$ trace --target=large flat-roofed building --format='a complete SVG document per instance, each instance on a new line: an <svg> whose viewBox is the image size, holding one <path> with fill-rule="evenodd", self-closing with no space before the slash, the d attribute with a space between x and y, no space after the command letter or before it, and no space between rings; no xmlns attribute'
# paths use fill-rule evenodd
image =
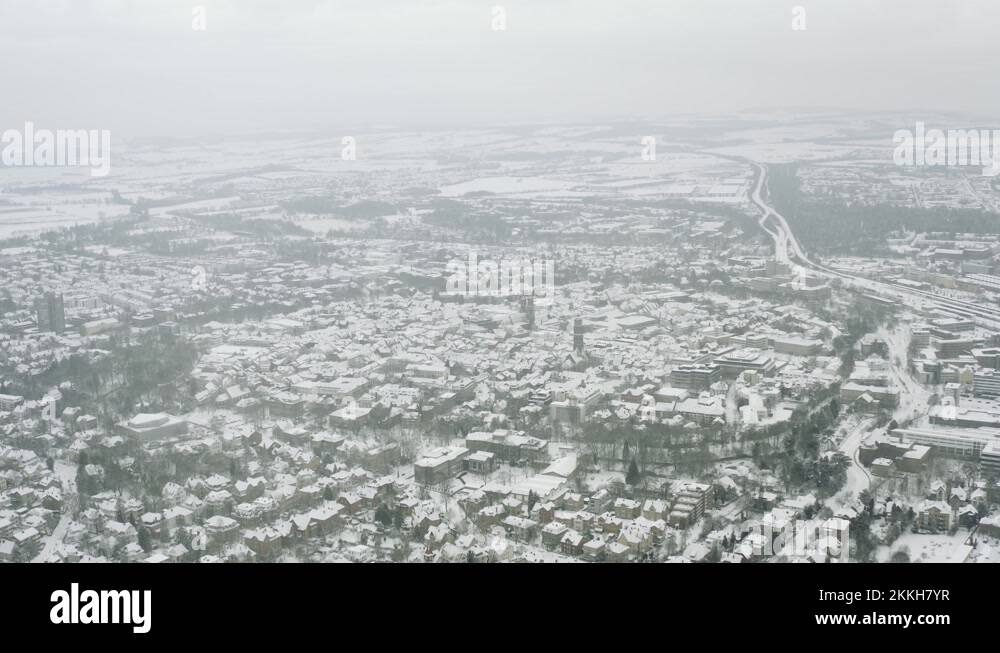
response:
<svg viewBox="0 0 1000 653"><path fill-rule="evenodd" d="M801 299L809 301L824 301L829 299L832 293L831 287L827 284L812 285L795 282L781 284L780 287L783 293Z"/></svg>
<svg viewBox="0 0 1000 653"><path fill-rule="evenodd" d="M651 316L643 315L631 315L618 319L617 323L622 329L631 330L640 330L657 324L657 320Z"/></svg>
<svg viewBox="0 0 1000 653"><path fill-rule="evenodd" d="M960 278L959 282L967 287L976 288L981 288L995 292L1000 292L1000 276L993 275L980 272L974 272ZM963 271L966 271L966 265L963 265Z"/></svg>
<svg viewBox="0 0 1000 653"><path fill-rule="evenodd" d="M949 404L943 404L931 407L929 414L930 424L952 427L977 428L984 427L1000 427L1000 402L986 399L974 399L962 396L959 405Z"/></svg>
<svg viewBox="0 0 1000 653"><path fill-rule="evenodd" d="M1000 369L1000 348L996 347L990 347L988 348L981 348L973 349L971 353L976 360L977 364L983 367L995 370Z"/></svg>
<svg viewBox="0 0 1000 653"><path fill-rule="evenodd" d="M823 349L823 341L818 339L785 336L772 338L774 352L802 356L811 356L820 354Z"/></svg>
<svg viewBox="0 0 1000 653"><path fill-rule="evenodd" d="M931 327L942 332L954 334L975 330L975 321L968 319L950 319L936 319L931 321Z"/></svg>
<svg viewBox="0 0 1000 653"><path fill-rule="evenodd" d="M902 455L897 461L898 467L901 471L915 473L925 470L932 456L932 450L929 446L917 444L913 444L911 448Z"/></svg>
<svg viewBox="0 0 1000 653"><path fill-rule="evenodd" d="M492 452L499 458L506 461L518 461L523 460L530 463L547 459L547 441L532 437L520 432L505 430L498 430L491 432L473 432L468 434L465 440L467 448L471 451L481 451Z"/></svg>
<svg viewBox="0 0 1000 653"><path fill-rule="evenodd" d="M370 386L370 382L366 378L343 376L332 380L315 382L311 381L296 384L293 389L303 394L327 397L343 398L348 396L361 397Z"/></svg>
<svg viewBox="0 0 1000 653"><path fill-rule="evenodd" d="M698 392L706 389L721 379L721 368L717 365L711 364L707 365L697 364L683 364L673 368L670 373L670 384L674 387Z"/></svg>
<svg viewBox="0 0 1000 653"><path fill-rule="evenodd" d="M444 482L459 473L463 468L463 462L470 454L469 448L461 447L438 447L428 452L414 463L414 478L415 482L426 485L434 485Z"/></svg>
<svg viewBox="0 0 1000 653"><path fill-rule="evenodd" d="M966 319L950 318L944 318L937 320L931 320L931 327L935 329L949 333L962 333L966 331L975 331L977 325L974 321Z"/></svg>
<svg viewBox="0 0 1000 653"><path fill-rule="evenodd" d="M934 343L939 352L940 357L945 358L958 356L969 353L974 349L983 346L983 340L975 338L951 338L947 339L939 339Z"/></svg>
<svg viewBox="0 0 1000 653"><path fill-rule="evenodd" d="M263 398L263 404L268 411L269 415L276 417L298 417L304 414L306 405L305 400L299 395L289 392L278 392L269 394Z"/></svg>
<svg viewBox="0 0 1000 653"><path fill-rule="evenodd" d="M912 447L912 442L901 437L890 437L882 432L870 436L861 443L858 449L858 460L863 465L871 465L876 458L885 458L894 459L901 456Z"/></svg>
<svg viewBox="0 0 1000 653"><path fill-rule="evenodd" d="M996 397L1000 397L1000 373L994 369L979 369L973 373L973 391L976 396Z"/></svg>
<svg viewBox="0 0 1000 653"><path fill-rule="evenodd" d="M888 365L879 359L867 359L863 361L857 361L848 381L854 383L865 386L886 386L890 385L890 377Z"/></svg>
<svg viewBox="0 0 1000 653"><path fill-rule="evenodd" d="M549 403L549 413L553 422L562 422L572 424L581 424L586 422L591 414L600 406L604 396L598 387L585 387L566 392L559 392L556 398Z"/></svg>
<svg viewBox="0 0 1000 653"><path fill-rule="evenodd" d="M864 465L872 465L874 461L881 458L893 461L898 471L914 473L924 471L932 458L933 449L925 444L918 444L899 436L899 432L894 432L895 437L889 437L883 434L870 437L862 443L858 450L858 460Z"/></svg>
<svg viewBox="0 0 1000 653"><path fill-rule="evenodd" d="M901 437L913 443L932 447L935 455L970 460L980 460L981 454L987 444L1000 438L1000 429L994 428L978 428L972 429L937 427L933 427L893 429L892 435Z"/></svg>
<svg viewBox="0 0 1000 653"><path fill-rule="evenodd" d="M775 366L772 358L760 350L753 348L745 348L719 356L714 361L719 367L723 378L735 378L745 371L753 371L763 375L768 375L773 371Z"/></svg>
<svg viewBox="0 0 1000 653"><path fill-rule="evenodd" d="M123 435L130 436L146 440L157 440L186 434L188 430L188 424L186 420L164 413L140 413L123 424L118 425L119 432Z"/></svg>
<svg viewBox="0 0 1000 653"><path fill-rule="evenodd" d="M683 401L677 402L674 407L675 411L687 419L703 425L711 424L716 420L725 420L726 412L722 397L709 395L708 393L703 393L697 397L691 397Z"/></svg>
<svg viewBox="0 0 1000 653"><path fill-rule="evenodd" d="M872 475L882 478L887 478L892 476L895 469L895 465L894 461L888 458L879 457L873 460L870 466Z"/></svg>
<svg viewBox="0 0 1000 653"><path fill-rule="evenodd" d="M690 394L686 389L677 387L665 386L655 392L654 396L657 402L675 402L682 401L688 398Z"/></svg>
<svg viewBox="0 0 1000 653"><path fill-rule="evenodd" d="M473 472L485 474L491 473L494 469L496 456L494 453L482 451L476 451L469 454L464 461L464 468Z"/></svg>
<svg viewBox="0 0 1000 653"><path fill-rule="evenodd" d="M674 366L689 365L707 365L711 363L712 359L732 350L732 347L726 347L720 350L718 349L713 350L705 349L693 350L689 349L676 353L671 356L671 361Z"/></svg>
<svg viewBox="0 0 1000 653"><path fill-rule="evenodd" d="M848 382L841 387L840 394L841 401L846 404L852 403L863 395L867 394L879 402L880 405L887 407L893 407L897 405L899 394L898 388L869 385L864 385L852 382Z"/></svg>
<svg viewBox="0 0 1000 653"><path fill-rule="evenodd" d="M0 410L9 411L24 402L24 398L21 396L5 394L0 394Z"/></svg>
<svg viewBox="0 0 1000 653"><path fill-rule="evenodd" d="M449 373L448 368L443 365L421 364L411 364L406 367L406 372L416 377L435 379L444 379L448 377Z"/></svg>

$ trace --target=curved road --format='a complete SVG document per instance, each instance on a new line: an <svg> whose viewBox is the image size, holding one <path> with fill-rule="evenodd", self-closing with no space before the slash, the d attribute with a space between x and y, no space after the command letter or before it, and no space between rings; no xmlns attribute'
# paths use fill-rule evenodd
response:
<svg viewBox="0 0 1000 653"><path fill-rule="evenodd" d="M41 549L31 562L46 562L50 560L52 555L62 543L63 539L77 509L77 499L75 478L76 472L76 466L70 463L58 459L55 463L55 473L60 479L63 491L64 503L64 510L57 525L51 534L43 540L43 545Z"/></svg>
<svg viewBox="0 0 1000 653"><path fill-rule="evenodd" d="M773 208L765 198L767 166L758 162L748 161L756 170L756 182L749 198L763 212L758 224L775 240L775 260L791 265L801 274L808 268L825 276L840 278L867 291L899 300L908 300L913 305L929 302L932 307L949 314L973 319L977 323L988 328L1000 329L1000 310L982 305L946 297L927 291L910 288L893 283L882 282L832 269L808 259L784 217Z"/></svg>

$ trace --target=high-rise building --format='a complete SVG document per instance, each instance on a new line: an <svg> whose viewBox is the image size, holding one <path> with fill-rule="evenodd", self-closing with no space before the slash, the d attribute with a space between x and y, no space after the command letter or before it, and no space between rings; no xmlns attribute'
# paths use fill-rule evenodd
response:
<svg viewBox="0 0 1000 653"><path fill-rule="evenodd" d="M525 294L522 298L522 308L525 313L526 323L526 328L531 331L535 326L535 306L533 294Z"/></svg>
<svg viewBox="0 0 1000 653"><path fill-rule="evenodd" d="M987 441L980 453L980 461L981 469L985 475L996 474L1000 473L1000 440L992 439Z"/></svg>
<svg viewBox="0 0 1000 653"><path fill-rule="evenodd" d="M581 318L576 318L574 322L573 340L574 344L574 351L577 353L582 353L584 349L584 332L582 320Z"/></svg>
<svg viewBox="0 0 1000 653"><path fill-rule="evenodd" d="M52 332L61 333L66 330L64 307L64 302L63 295L51 292L47 292L44 296L39 297L35 299L34 303L37 319L37 325L40 332Z"/></svg>
<svg viewBox="0 0 1000 653"><path fill-rule="evenodd" d="M974 380L974 396L1000 397L1000 372L992 369L980 369L975 371L973 376Z"/></svg>

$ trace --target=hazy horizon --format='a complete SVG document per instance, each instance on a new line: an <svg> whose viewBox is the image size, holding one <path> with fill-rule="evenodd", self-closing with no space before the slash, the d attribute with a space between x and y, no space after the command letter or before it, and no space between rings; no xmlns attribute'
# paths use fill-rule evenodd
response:
<svg viewBox="0 0 1000 653"><path fill-rule="evenodd" d="M988 117L1000 109L1000 88L990 82L991 51L999 48L990 29L1000 18L1000 4L978 1L945 7L924 1L761 2L702 1L598 3L563 0L526 1L328 2L118 2L109 0L20 2L0 1L0 22L7 26L0 53L7 61L0 84L18 98L0 109L0 126L17 128L27 120L48 128L97 128L114 130L117 138L138 139L391 125L400 127L582 122L613 119L666 120L684 114L731 114L770 107L867 111L956 111ZM206 30L192 30L193 6L205 7ZM492 30L493 6L506 9L506 30ZM791 29L795 6L805 8L806 30Z"/></svg>

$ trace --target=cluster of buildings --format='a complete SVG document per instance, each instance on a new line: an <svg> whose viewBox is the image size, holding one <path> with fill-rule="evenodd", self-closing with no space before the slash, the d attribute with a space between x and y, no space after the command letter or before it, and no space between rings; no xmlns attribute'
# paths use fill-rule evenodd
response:
<svg viewBox="0 0 1000 653"><path fill-rule="evenodd" d="M328 183L320 178L234 182L232 213L154 210L139 202L129 219L95 227L78 243L58 250L41 241L0 251L0 560L123 561L691 561L755 562L776 559L775 543L802 529L818 534L797 557L820 563L850 550L849 529L864 511L877 513L882 545L892 546L900 523L919 535L995 526L993 478L1000 470L1000 331L981 316L878 300L902 316L906 345L881 331L849 341L848 322L863 296L774 258L762 240L746 237L758 219L746 199L751 180L737 165L709 180L679 177L648 184L651 197L692 201L684 207L619 203L630 185L603 186L599 200L575 207L522 193L461 195L461 216L450 216L448 203L398 192L431 184L433 174L410 170L374 180L399 207L339 234L321 228L324 196L288 201L289 194ZM959 234L897 233L887 242L899 259L829 262L913 292L946 293L954 307L1000 292L995 239ZM509 295L449 290L449 263L472 256L485 265L510 257L551 264L554 290ZM818 480L778 476L804 453L783 447L803 423L817 424L816 453L801 466L846 462L846 490L819 495ZM139 346L155 346L184 369L132 393L129 358ZM845 195L868 202L865 174L833 167L827 180L803 173L807 193L822 193L830 179L841 180ZM873 189L899 202L933 206L944 189L929 183ZM339 180L324 188L355 200L371 193L361 183ZM858 504L862 489L872 492L876 506ZM976 478L958 478L963 464L973 465ZM702 459L689 469L682 463L692 450Z"/></svg>

